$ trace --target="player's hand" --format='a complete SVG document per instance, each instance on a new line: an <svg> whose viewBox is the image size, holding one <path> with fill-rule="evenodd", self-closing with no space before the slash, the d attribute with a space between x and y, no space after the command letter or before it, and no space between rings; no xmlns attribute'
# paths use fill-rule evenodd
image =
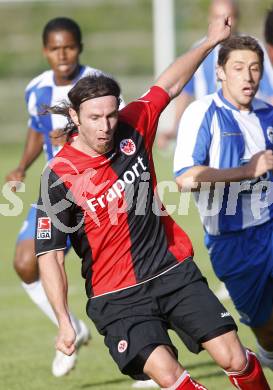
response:
<svg viewBox="0 0 273 390"><path fill-rule="evenodd" d="M66 142L66 138L67 138L65 133L64 133L63 129L55 129L50 132L50 136L51 142L53 146L63 146Z"/></svg>
<svg viewBox="0 0 273 390"><path fill-rule="evenodd" d="M6 182L23 182L25 178L26 174L24 169L17 167L19 168L17 168L9 173L7 175L5 179ZM17 186L11 185L11 190L14 192L16 192Z"/></svg>
<svg viewBox="0 0 273 390"><path fill-rule="evenodd" d="M68 324L64 326L60 325L59 330L59 332L56 341L56 345L55 343L56 348L62 352L67 355L70 355L74 353L76 349L75 342L76 338L76 334L74 329L71 324Z"/></svg>
<svg viewBox="0 0 273 390"><path fill-rule="evenodd" d="M248 163L244 166L246 170L246 176L251 179L260 177L268 171L273 169L273 151L271 150L266 150L257 153L253 156L252 157Z"/></svg>
<svg viewBox="0 0 273 390"><path fill-rule="evenodd" d="M224 15L211 19L211 21L208 27L208 33L207 38L211 43L214 46L219 43L229 38L231 33L231 17L229 16Z"/></svg>

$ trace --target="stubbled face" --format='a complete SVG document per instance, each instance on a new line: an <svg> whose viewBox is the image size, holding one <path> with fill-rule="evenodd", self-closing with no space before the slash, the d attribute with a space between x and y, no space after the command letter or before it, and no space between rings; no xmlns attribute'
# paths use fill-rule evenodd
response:
<svg viewBox="0 0 273 390"><path fill-rule="evenodd" d="M81 49L73 34L71 32L64 30L60 31L53 31L48 34L47 40L46 44L43 49L44 56L45 56L50 66L54 73L56 85L66 85L70 83L76 75L77 73L79 62L79 57Z"/></svg>
<svg viewBox="0 0 273 390"><path fill-rule="evenodd" d="M79 134L73 145L83 152L92 156L99 155L106 153L112 149L114 145L114 135L118 121L118 104L115 96L104 96L85 101L80 106L79 116L73 109L70 109L70 114L72 119L78 128Z"/></svg>
<svg viewBox="0 0 273 390"><path fill-rule="evenodd" d="M246 50L234 50L229 54L229 58L224 66L218 68L217 73L218 77L222 82L223 95L233 105L240 110L249 110L253 99L258 89L260 80L262 75L262 70L258 55L254 51Z"/></svg>

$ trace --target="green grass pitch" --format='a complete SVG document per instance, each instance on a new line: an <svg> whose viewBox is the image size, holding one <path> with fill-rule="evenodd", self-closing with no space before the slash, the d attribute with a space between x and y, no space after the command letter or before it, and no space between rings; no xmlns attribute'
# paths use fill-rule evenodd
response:
<svg viewBox="0 0 273 390"><path fill-rule="evenodd" d="M21 287L19 280L12 269L12 260L16 236L30 204L36 199L40 174L44 162L42 157L29 172L26 182L26 192L18 194L23 203L23 211L19 216L13 217L0 216L1 220L0 294L0 389L11 390L88 390L129 390L133 381L125 376L121 375L109 356L103 340L85 314L85 305L86 301L83 281L80 275L80 262L72 252L67 259L67 269L70 285L69 295L70 307L78 316L88 322L92 331L93 339L88 347L83 347L79 354L78 366L68 376L61 378L52 377L50 370L52 360L54 353L54 338L56 334L56 329L46 317L40 312L28 298ZM179 350L179 356L180 360L193 376L200 381L211 390L227 390L232 388L223 372L213 362L206 352L196 355L190 354L184 347L179 339L172 333L173 339ZM194 244L196 261L209 280L211 287L215 290L219 285L212 272L204 246L202 229L194 205L191 204L188 216L178 216L174 213L174 217L190 235ZM3 184L4 174L17 165L22 145L0 145L1 165L1 189ZM163 156L155 152L156 166L159 180L172 180L172 153ZM239 332L242 342L255 350L254 338L246 327L239 324ZM179 200L179 195L166 192L163 199L165 203L177 205ZM273 373L266 369L266 375L273 388ZM229 300L226 305L238 321L238 317ZM9 203L1 193L0 198L1 205Z"/></svg>

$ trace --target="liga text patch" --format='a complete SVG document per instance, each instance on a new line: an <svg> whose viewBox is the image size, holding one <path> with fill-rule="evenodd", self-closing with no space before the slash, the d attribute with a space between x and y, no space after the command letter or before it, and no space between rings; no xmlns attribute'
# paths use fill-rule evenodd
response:
<svg viewBox="0 0 273 390"><path fill-rule="evenodd" d="M51 239L51 219L48 217L40 217L39 219L38 217L37 234L37 239Z"/></svg>

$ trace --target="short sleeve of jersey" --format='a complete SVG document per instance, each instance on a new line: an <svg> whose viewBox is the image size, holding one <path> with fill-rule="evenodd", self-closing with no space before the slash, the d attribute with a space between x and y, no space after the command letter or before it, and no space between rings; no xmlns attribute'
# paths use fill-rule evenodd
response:
<svg viewBox="0 0 273 390"><path fill-rule="evenodd" d="M25 94L25 99L27 107L28 114L29 116L28 123L28 127L33 129L38 132L41 132L39 124L39 117L36 102L36 97L35 93L33 89L27 90L29 89L26 89Z"/></svg>
<svg viewBox="0 0 273 390"><path fill-rule="evenodd" d="M125 108L121 110L120 115L120 121L126 122L136 129L145 139L147 148L151 149L153 144L157 128L158 122L160 115L170 101L170 98L167 92L161 88L157 86L153 86L148 92L138 99L130 103Z"/></svg>
<svg viewBox="0 0 273 390"><path fill-rule="evenodd" d="M262 78L261 78L258 91L256 97L265 100L270 103L272 104L273 94L273 68L266 49L262 42L258 40L259 45L260 45L263 50L264 55L263 70Z"/></svg>
<svg viewBox="0 0 273 390"><path fill-rule="evenodd" d="M61 183L57 175L48 166L42 175L39 200L37 206L35 242L35 248L36 256L55 250L66 249L67 238L69 226L71 202L67 200L66 195L67 192L62 182Z"/></svg>
<svg viewBox="0 0 273 390"><path fill-rule="evenodd" d="M200 165L207 165L210 145L211 141L211 133L210 129L211 123L211 115L206 104L200 101L196 101L188 106L181 118L178 129L177 143L174 156L174 175L177 177L193 166Z"/></svg>
<svg viewBox="0 0 273 390"><path fill-rule="evenodd" d="M258 96L263 99L267 100L273 99L273 69L265 49L264 51L264 69L262 78L260 82L258 93Z"/></svg>
<svg viewBox="0 0 273 390"><path fill-rule="evenodd" d="M189 95L194 96L194 76L193 76L184 87L182 91L182 93L184 92L188 94Z"/></svg>

